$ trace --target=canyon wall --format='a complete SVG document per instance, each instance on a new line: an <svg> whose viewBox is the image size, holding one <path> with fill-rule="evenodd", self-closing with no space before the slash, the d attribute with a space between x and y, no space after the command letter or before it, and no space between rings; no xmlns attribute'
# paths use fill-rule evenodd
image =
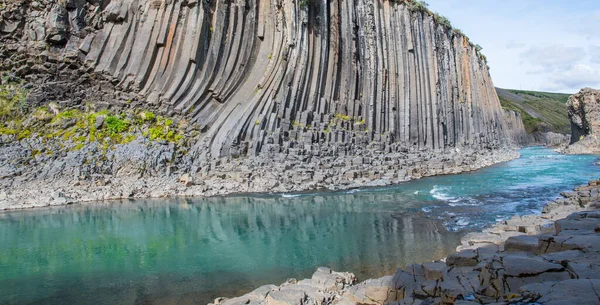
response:
<svg viewBox="0 0 600 305"><path fill-rule="evenodd" d="M411 13L406 5L387 1L245 1L219 2L174 1L47 1L45 7L23 4L26 8L23 40L44 41L60 48L54 50L64 56L85 57L86 67L104 76L124 92L138 92L138 98L170 115L184 115L207 130L205 137L213 157L237 154L254 155L266 150L280 150L294 142L312 145L335 143L352 143L358 145L376 142L384 145L394 143L431 149L459 146L500 146L506 142L501 109L485 63L465 37L434 21L434 17L422 12Z"/></svg>
<svg viewBox="0 0 600 305"><path fill-rule="evenodd" d="M513 116L506 120L489 73L485 58L463 34L450 28L444 20L412 1L357 0L353 1L283 0L214 1L178 0L72 0L62 1L41 0L32 2L10 1L4 6L0 24L4 45L0 46L1 70L26 81L30 89L27 101L30 108L56 103L58 109L106 109L114 113L126 111L132 122L137 118L136 109L150 110L174 120L184 140L174 143L172 158L156 158L146 151L126 165L132 168L156 168L155 175L188 174L205 177L219 171L239 171L239 163L253 165L241 168L256 174L256 167L282 166L281 172L301 164L311 164L308 179L325 180L329 177L381 177L377 172L391 171L397 179L468 170L490 163L475 161L518 143L522 127ZM129 156L118 155L138 148L118 149L127 143L116 145L101 173L107 175L122 173L115 160L128 160ZM83 163L60 169L75 175L99 171ZM85 140L77 145L78 150L94 144L83 128L75 132ZM323 167L341 166L335 173L315 174ZM134 133L133 137L145 137L146 133Z"/></svg>
<svg viewBox="0 0 600 305"><path fill-rule="evenodd" d="M508 137L515 143L519 145L526 145L530 144L534 140L531 135L527 134L522 118L521 114L517 111L511 110L504 110L504 120L506 124L508 132Z"/></svg>
<svg viewBox="0 0 600 305"><path fill-rule="evenodd" d="M519 112L512 110L505 110L504 114L505 118L504 119L507 126L508 136L516 145L523 146L544 146L564 149L570 140L570 136L553 132L549 129L536 131L530 134L527 133L521 114Z"/></svg>

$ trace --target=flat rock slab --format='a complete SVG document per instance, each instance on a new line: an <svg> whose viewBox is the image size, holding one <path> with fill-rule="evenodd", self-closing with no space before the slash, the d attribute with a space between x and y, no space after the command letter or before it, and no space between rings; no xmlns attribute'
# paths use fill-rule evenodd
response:
<svg viewBox="0 0 600 305"><path fill-rule="evenodd" d="M574 234L573 230L574 231L578 231L577 234L600 234L600 218L581 218L579 219L569 219L557 220L555 225L557 234Z"/></svg>
<svg viewBox="0 0 600 305"><path fill-rule="evenodd" d="M428 280L438 280L442 278L447 271L448 270L448 266L444 263L440 262L428 262L423 264L422 264L425 277Z"/></svg>
<svg viewBox="0 0 600 305"><path fill-rule="evenodd" d="M565 305L569 304L586 305L595 305L600 304L600 297L598 294L600 291L600 280L575 279L555 283L531 284L523 286L520 290L521 294L535 297L541 295L536 302L540 304L549 305Z"/></svg>
<svg viewBox="0 0 600 305"><path fill-rule="evenodd" d="M496 244L497 245L502 243L504 241L498 235L489 233L470 233L461 238L461 243L470 245L486 243L492 244Z"/></svg>
<svg viewBox="0 0 600 305"><path fill-rule="evenodd" d="M266 301L266 305L302 305L305 299L306 299L306 295L304 291L292 289L277 291L273 291L267 296Z"/></svg>
<svg viewBox="0 0 600 305"><path fill-rule="evenodd" d="M547 262L542 259L538 258L530 258L518 256L509 255L504 257L502 261L506 275L511 276L531 276L540 274L546 272L554 272L563 271L564 267L561 265Z"/></svg>
<svg viewBox="0 0 600 305"><path fill-rule="evenodd" d="M523 252L530 253L534 254L538 252L539 246L539 238L536 236L531 236L524 235L520 236L516 236L508 238L505 243L504 248L507 252Z"/></svg>
<svg viewBox="0 0 600 305"><path fill-rule="evenodd" d="M474 266L478 264L477 253L473 250L465 250L458 253L449 255L446 259L447 266L458 267L463 267Z"/></svg>

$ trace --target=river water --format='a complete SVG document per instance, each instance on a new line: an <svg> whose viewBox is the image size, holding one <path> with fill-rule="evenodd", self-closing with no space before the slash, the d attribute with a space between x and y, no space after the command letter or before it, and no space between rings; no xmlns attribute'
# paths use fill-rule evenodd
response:
<svg viewBox="0 0 600 305"><path fill-rule="evenodd" d="M466 231L479 229L517 214L539 213L544 204L559 194L600 175L596 156L563 156L543 147L521 149L522 158L468 174L427 178L391 187L320 193L248 195L197 199L178 199L119 201L0 213L0 304L205 304L218 296L236 296L268 283L279 284L290 277L307 278L320 266L328 266L335 270L354 272L360 279L394 273L395 268L442 258L453 251Z"/></svg>

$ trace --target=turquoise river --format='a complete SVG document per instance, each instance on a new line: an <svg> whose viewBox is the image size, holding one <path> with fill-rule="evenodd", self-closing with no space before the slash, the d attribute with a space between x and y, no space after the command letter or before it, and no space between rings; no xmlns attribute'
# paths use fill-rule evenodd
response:
<svg viewBox="0 0 600 305"><path fill-rule="evenodd" d="M335 270L354 272L360 280L390 274L398 267L442 258L453 251L467 230L478 230L497 221L519 214L539 213L544 204L561 193L600 175L596 156L563 156L543 147L521 149L522 158L468 174L428 178L391 187L320 193L244 195L199 199L173 199L106 202L0 213L0 304L206 304L218 296L235 296L267 283L279 284L291 277L308 278L318 266L328 266Z"/></svg>

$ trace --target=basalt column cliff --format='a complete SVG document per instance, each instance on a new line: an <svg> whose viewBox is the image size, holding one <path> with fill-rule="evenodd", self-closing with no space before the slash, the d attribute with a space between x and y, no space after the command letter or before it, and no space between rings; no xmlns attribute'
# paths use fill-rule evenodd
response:
<svg viewBox="0 0 600 305"><path fill-rule="evenodd" d="M236 1L154 0L68 0L8 3L0 26L6 43L2 68L17 75L46 74L46 78L25 77L31 84L30 101L32 107L58 103L57 114L67 108L93 104L95 108L126 113L132 123L138 115L135 109L147 109L174 120L181 130L182 140L159 151L169 150L175 157L157 161L153 157L156 147L144 132L133 133L137 138L131 143L119 143L109 149L102 175L120 176L119 168L135 162L169 170L141 171L142 176L184 176L187 185L205 184L201 194L213 190L206 183L215 177L237 179L250 190L291 190L330 185L342 177L348 182L358 179L400 181L421 176L469 170L508 158L493 155L512 145L511 136L521 133L522 125L507 123L490 77L484 56L463 34L450 28L448 23L412 1L332 0L258 0ZM264 177L267 172L285 185L255 186L248 177ZM130 153L136 143L145 143L144 158L118 157ZM47 63L21 57L23 52L37 52ZM82 170L86 164L69 165L80 178ZM303 186L285 184L287 178L302 181ZM57 92L46 85L50 81L64 89ZM86 148L95 144L89 139L79 145ZM294 177L280 173L295 170ZM97 129L104 123L96 120Z"/></svg>
<svg viewBox="0 0 600 305"><path fill-rule="evenodd" d="M83 50L90 50L85 60L96 70L118 78L121 86L139 91L149 103L160 104L159 108L174 114L186 114L208 130L205 137L213 157L244 154L254 155L266 151L280 151L295 142L319 151L321 143L351 143L361 147L373 141L384 144L395 143L433 149L459 145L487 146L498 147L503 141L500 107L485 65L465 38L435 23L431 16L410 13L405 6L386 1L217 1L210 3L175 1L113 1L106 9L109 22L98 34L84 39Z"/></svg>

